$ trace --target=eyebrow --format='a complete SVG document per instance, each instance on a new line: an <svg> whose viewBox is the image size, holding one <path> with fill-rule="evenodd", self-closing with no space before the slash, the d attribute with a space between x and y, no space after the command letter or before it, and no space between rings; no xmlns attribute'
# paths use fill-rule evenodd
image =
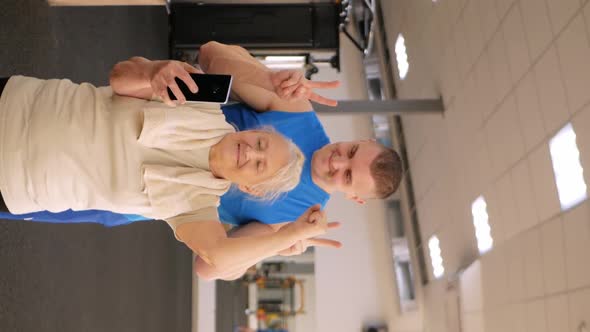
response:
<svg viewBox="0 0 590 332"><path fill-rule="evenodd" d="M357 144L353 146L351 150L352 157L354 157L358 151L358 150L360 146L361 145Z"/></svg>

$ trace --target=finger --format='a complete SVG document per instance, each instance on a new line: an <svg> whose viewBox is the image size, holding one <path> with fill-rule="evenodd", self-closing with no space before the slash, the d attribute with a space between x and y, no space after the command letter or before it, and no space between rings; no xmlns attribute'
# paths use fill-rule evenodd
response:
<svg viewBox="0 0 590 332"><path fill-rule="evenodd" d="M319 204L315 204L307 209L302 215L302 216L307 222L310 219L311 215L315 213L321 209L321 205Z"/></svg>
<svg viewBox="0 0 590 332"><path fill-rule="evenodd" d="M169 85L168 86L176 98L178 102L178 103L183 104L186 102L186 99L184 95L176 83L177 82L172 82L174 83L169 83Z"/></svg>
<svg viewBox="0 0 590 332"><path fill-rule="evenodd" d="M341 223L339 222L329 222L328 224L328 228L331 229L339 228L341 225Z"/></svg>
<svg viewBox="0 0 590 332"><path fill-rule="evenodd" d="M315 93L311 93L309 99L317 103L325 105L334 107L337 106L338 102L335 100L321 96Z"/></svg>
<svg viewBox="0 0 590 332"><path fill-rule="evenodd" d="M295 90L294 95L298 98L300 98L304 96L308 93L309 90L305 87L304 86L300 86Z"/></svg>
<svg viewBox="0 0 590 332"><path fill-rule="evenodd" d="M281 87L284 88L288 87L299 84L303 77L302 73L297 71L287 71L287 72L290 76L285 80L281 83Z"/></svg>
<svg viewBox="0 0 590 332"><path fill-rule="evenodd" d="M303 243L303 241L297 241L297 243L295 245L295 254L300 254L304 252L305 250Z"/></svg>
<svg viewBox="0 0 590 332"><path fill-rule="evenodd" d="M187 72L192 73L199 74L203 74L203 71L183 61L182 66Z"/></svg>
<svg viewBox="0 0 590 332"><path fill-rule="evenodd" d="M198 86L188 72L183 70L179 70L178 74L177 72L179 78L185 83L190 90L190 91L194 93L198 92Z"/></svg>
<svg viewBox="0 0 590 332"><path fill-rule="evenodd" d="M279 70L281 71L274 72L272 76L272 80L274 85L278 87L280 86L280 84L289 79L289 78L291 74L289 71L283 70Z"/></svg>
<svg viewBox="0 0 590 332"><path fill-rule="evenodd" d="M169 106L174 107L178 106L170 99L167 89L164 89L159 95L164 103Z"/></svg>
<svg viewBox="0 0 590 332"><path fill-rule="evenodd" d="M286 88L283 88L281 92L282 97L284 98L292 96L294 91L298 88L298 85L294 85Z"/></svg>
<svg viewBox="0 0 590 332"><path fill-rule="evenodd" d="M314 224L320 221L322 217L321 211L314 211L309 215L308 220L309 223Z"/></svg>
<svg viewBox="0 0 590 332"><path fill-rule="evenodd" d="M339 241L334 240L330 239L320 238L312 238L307 240L307 244L320 247L326 247L341 248L343 244Z"/></svg>
<svg viewBox="0 0 590 332"><path fill-rule="evenodd" d="M308 81L306 85L311 88L336 88L340 86L340 81Z"/></svg>

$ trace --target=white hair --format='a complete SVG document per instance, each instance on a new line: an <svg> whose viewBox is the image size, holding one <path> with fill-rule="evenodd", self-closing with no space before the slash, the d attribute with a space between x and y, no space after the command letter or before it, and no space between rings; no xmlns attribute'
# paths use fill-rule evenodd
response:
<svg viewBox="0 0 590 332"><path fill-rule="evenodd" d="M278 134L286 140L288 144L289 159L286 165L277 171L272 177L265 181L254 185L250 187L259 199L267 201L275 201L280 195L292 190L299 184L305 158L304 154L296 144L286 137L277 132L272 126L264 126L252 130L264 131Z"/></svg>

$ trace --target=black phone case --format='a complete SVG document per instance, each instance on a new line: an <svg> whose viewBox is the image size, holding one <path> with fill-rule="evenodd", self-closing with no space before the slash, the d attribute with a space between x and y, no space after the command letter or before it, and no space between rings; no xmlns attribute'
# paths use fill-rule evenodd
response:
<svg viewBox="0 0 590 332"><path fill-rule="evenodd" d="M190 74L197 85L199 89L197 93L192 93L186 84L182 80L177 77L175 80L181 91L184 95L187 101L220 103L221 104L226 103L229 97L229 93L231 88L232 79L232 75L221 75L199 74ZM171 100L176 100L176 98L169 87L168 89L168 93Z"/></svg>

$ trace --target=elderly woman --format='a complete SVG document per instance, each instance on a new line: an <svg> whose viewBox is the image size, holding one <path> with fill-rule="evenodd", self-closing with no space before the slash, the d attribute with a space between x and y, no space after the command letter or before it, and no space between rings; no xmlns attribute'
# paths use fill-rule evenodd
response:
<svg viewBox="0 0 590 332"><path fill-rule="evenodd" d="M247 238L228 238L218 221L217 210L220 195L226 192L232 183L242 190L270 199L295 187L298 182L304 157L295 145L277 133L265 130L237 132L226 121L217 104L193 104L173 108L159 102L115 95L109 86L98 88L86 83L75 84L68 80L43 80L20 76L14 76L0 81L0 192L4 209L17 214L46 210L51 211L100 209L121 213L131 213L165 220L172 228L177 238L199 255L202 260L221 271L229 271L251 265L264 258L291 247L299 241L324 233L327 227L323 215L317 208L311 209L290 227L266 236ZM232 278L231 273L217 277Z"/></svg>

